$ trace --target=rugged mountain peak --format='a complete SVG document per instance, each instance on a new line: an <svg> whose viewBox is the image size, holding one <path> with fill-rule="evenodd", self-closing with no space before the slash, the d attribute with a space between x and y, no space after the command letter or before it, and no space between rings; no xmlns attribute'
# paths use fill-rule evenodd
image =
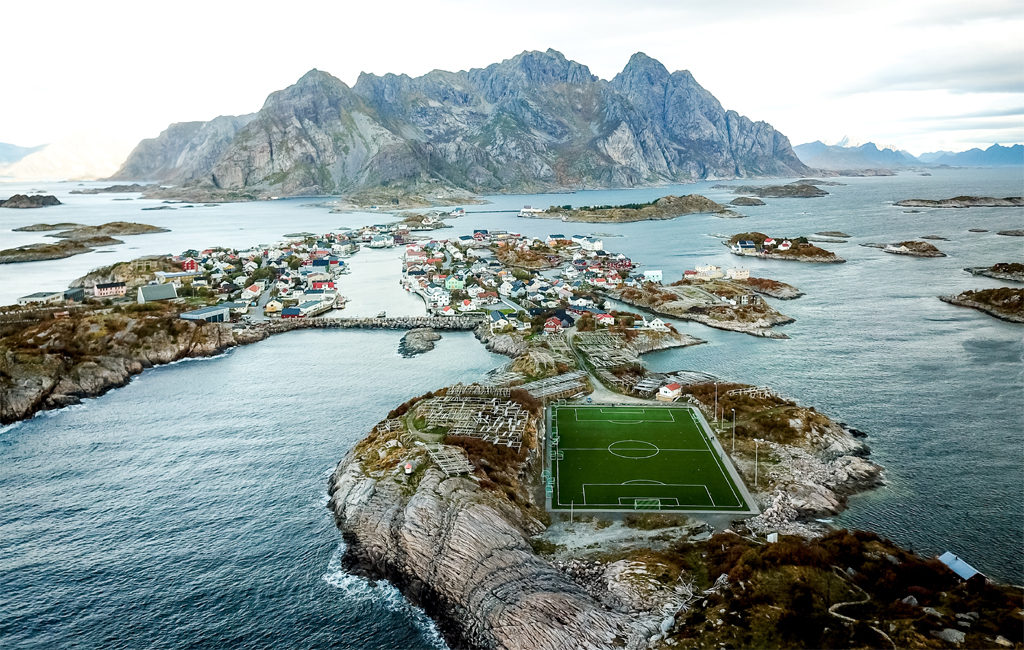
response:
<svg viewBox="0 0 1024 650"><path fill-rule="evenodd" d="M623 70L613 79L613 83L620 79L631 79L636 80L643 79L651 83L662 82L669 77L669 73L666 67L660 62L642 52L635 52L630 58Z"/></svg>
<svg viewBox="0 0 1024 650"><path fill-rule="evenodd" d="M294 84L269 96L261 112L234 135L212 164L208 155L188 157L190 168L162 176L180 152L195 149L193 141L212 131L206 126L172 139L151 173L136 178L194 179L228 191L247 188L274 194L429 192L435 196L439 187L485 192L536 191L566 188L618 186L764 175L805 175L809 170L795 158L787 139L769 126L728 111L686 71L669 72L661 63L639 51L610 83L599 79L586 66L550 49L524 52L488 67L455 72L433 71L422 76L361 74L352 88L325 72L313 68ZM217 144L236 124L212 130Z"/></svg>

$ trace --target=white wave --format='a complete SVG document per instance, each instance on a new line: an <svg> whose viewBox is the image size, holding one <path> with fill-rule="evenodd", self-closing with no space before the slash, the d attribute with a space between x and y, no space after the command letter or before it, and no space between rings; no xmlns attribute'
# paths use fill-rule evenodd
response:
<svg viewBox="0 0 1024 650"><path fill-rule="evenodd" d="M372 583L364 578L348 573L341 565L346 546L342 541L332 554L325 573L321 577L326 583L342 592L347 600L354 601L369 602L378 607L382 606L387 610L401 615L410 620L432 646L441 650L448 650L448 646L433 620L428 617L425 612L408 601L394 585L382 580Z"/></svg>

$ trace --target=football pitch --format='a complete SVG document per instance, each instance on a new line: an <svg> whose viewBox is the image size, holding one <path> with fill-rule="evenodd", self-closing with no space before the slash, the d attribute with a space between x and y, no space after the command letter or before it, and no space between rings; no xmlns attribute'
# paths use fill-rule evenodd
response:
<svg viewBox="0 0 1024 650"><path fill-rule="evenodd" d="M758 512L735 470L711 434L702 416L692 407L572 405L556 405L549 412L549 456L551 507L555 511L565 509L611 511L655 510L678 512L724 512L745 514Z"/></svg>

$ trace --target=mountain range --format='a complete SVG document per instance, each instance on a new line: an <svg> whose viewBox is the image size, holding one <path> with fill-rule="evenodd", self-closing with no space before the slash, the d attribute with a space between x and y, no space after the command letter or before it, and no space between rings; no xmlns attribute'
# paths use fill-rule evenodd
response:
<svg viewBox="0 0 1024 650"><path fill-rule="evenodd" d="M586 187L627 186L717 178L804 175L811 170L797 158L787 138L769 125L727 110L686 71L669 72L662 64L640 52L632 56L624 69L611 80L598 79L587 67L551 50L526 52L484 68L455 72L435 70L422 76L361 74L351 87L326 72L312 69L291 86L271 94L256 114L172 125L157 137L140 143L112 179L155 180L191 187L219 190L245 190L278 195L354 193L371 190L434 191L450 188L478 192L523 192Z"/></svg>
<svg viewBox="0 0 1024 650"><path fill-rule="evenodd" d="M18 162L27 156L43 148L45 145L33 147L24 147L0 142L0 165L6 165Z"/></svg>
<svg viewBox="0 0 1024 650"><path fill-rule="evenodd" d="M962 152L937 151L914 156L908 152L890 147L880 148L871 142L857 146L827 145L819 141L794 146L794 151L803 163L812 167L831 170L866 169L897 169L903 167L917 167L942 165L955 166L1011 166L1024 165L1024 145L1018 144L1008 147L995 144L984 150L976 148Z"/></svg>
<svg viewBox="0 0 1024 650"><path fill-rule="evenodd" d="M1008 147L994 144L986 149L974 148L961 152L938 151L921 154L918 158L921 162L933 165L968 166L1017 166L1024 165L1024 145L1016 144Z"/></svg>

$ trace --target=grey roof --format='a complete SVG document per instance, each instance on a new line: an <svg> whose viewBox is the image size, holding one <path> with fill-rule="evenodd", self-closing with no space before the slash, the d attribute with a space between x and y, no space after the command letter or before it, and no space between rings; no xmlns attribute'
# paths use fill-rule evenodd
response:
<svg viewBox="0 0 1024 650"><path fill-rule="evenodd" d="M177 298L176 287L172 284L162 284L158 285L146 285L139 288L140 296L145 301L152 301L172 299Z"/></svg>
<svg viewBox="0 0 1024 650"><path fill-rule="evenodd" d="M63 291L46 291L44 292L38 292L27 295L20 298L18 300L37 299L51 297L58 294L63 296Z"/></svg>
<svg viewBox="0 0 1024 650"><path fill-rule="evenodd" d="M951 552L947 551L937 558L949 567L949 568L963 579L967 580L979 573L976 569L960 558Z"/></svg>
<svg viewBox="0 0 1024 650"><path fill-rule="evenodd" d="M205 316L211 314L215 314L220 312L229 311L227 304L218 304L220 305L209 306L182 313L182 316L188 315L191 316Z"/></svg>

